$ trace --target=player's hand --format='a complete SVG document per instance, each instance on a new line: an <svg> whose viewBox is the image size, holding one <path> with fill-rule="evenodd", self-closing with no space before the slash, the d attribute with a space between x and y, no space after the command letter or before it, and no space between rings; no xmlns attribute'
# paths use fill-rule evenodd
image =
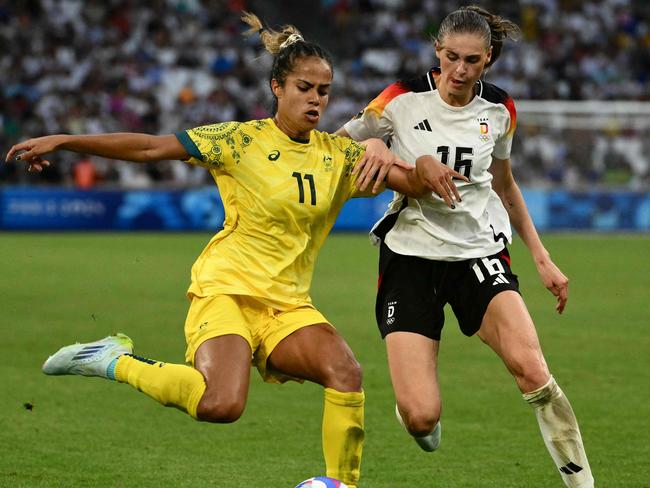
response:
<svg viewBox="0 0 650 488"><path fill-rule="evenodd" d="M537 268L541 279L546 287L557 299L556 311L562 315L568 300L569 286L569 280L553 262L550 258L548 258L536 263Z"/></svg>
<svg viewBox="0 0 650 488"><path fill-rule="evenodd" d="M356 185L360 191L364 191L370 182L374 180L374 184L372 188L372 193L375 194L379 191L390 168L394 165L407 169L412 169L413 167L392 153L381 139L374 138L363 141L361 144L365 146L366 151L363 157L356 165L352 174L359 174L357 178Z"/></svg>
<svg viewBox="0 0 650 488"><path fill-rule="evenodd" d="M455 208L455 202L462 202L461 198L453 179L455 178L469 183L468 178L453 170L449 167L430 155L425 155L419 157L416 161L416 170L419 178L424 184L445 201L450 208Z"/></svg>
<svg viewBox="0 0 650 488"><path fill-rule="evenodd" d="M61 143L64 136L58 135L51 135L27 140L17 144L12 147L7 154L5 160L7 162L13 159L24 162L28 165L28 172L41 172L43 168L50 165L49 161L41 157L57 149Z"/></svg>

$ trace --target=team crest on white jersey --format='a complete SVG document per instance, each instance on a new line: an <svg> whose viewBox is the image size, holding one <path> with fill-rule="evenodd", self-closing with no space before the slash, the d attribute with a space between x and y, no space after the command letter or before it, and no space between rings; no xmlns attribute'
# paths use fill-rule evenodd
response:
<svg viewBox="0 0 650 488"><path fill-rule="evenodd" d="M489 133L489 118L487 117L480 117L476 120L478 120L480 129L479 139L484 142L488 142L490 138Z"/></svg>

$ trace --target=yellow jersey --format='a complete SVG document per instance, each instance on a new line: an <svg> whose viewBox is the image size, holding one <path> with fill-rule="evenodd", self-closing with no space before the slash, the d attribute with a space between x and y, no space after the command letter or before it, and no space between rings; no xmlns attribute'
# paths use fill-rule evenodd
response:
<svg viewBox="0 0 650 488"><path fill-rule="evenodd" d="M344 204L356 191L353 168L366 149L351 139L313 130L308 141L294 140L281 131L272 119L244 122L226 122L196 128L175 134L190 156L187 162L208 168L218 187L225 210L224 228L213 237L193 265L188 295L201 297L219 294L253 295L273 308L287 309L311 300L309 292L317 254Z"/></svg>

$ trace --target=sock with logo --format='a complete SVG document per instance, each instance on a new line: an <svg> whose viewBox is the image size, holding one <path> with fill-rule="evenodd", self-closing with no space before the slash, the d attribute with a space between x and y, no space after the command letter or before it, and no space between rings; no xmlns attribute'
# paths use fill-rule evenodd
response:
<svg viewBox="0 0 650 488"><path fill-rule="evenodd" d="M523 394L523 397L534 409L546 447L560 472L566 486L572 488L590 488L594 487L594 481L586 455L577 421L568 400L552 376L547 384L536 390Z"/></svg>
<svg viewBox="0 0 650 488"><path fill-rule="evenodd" d="M364 438L364 405L365 397L363 392L341 392L325 387L325 397L322 430L322 440L327 472L327 476L343 481L351 488L355 488L360 477L360 467Z"/></svg>
<svg viewBox="0 0 650 488"><path fill-rule="evenodd" d="M176 364L164 363L129 354L124 354L112 362L108 369L108 377L120 382L127 383L165 406L175 407L187 413L197 419L197 408L206 388L204 377L199 371L189 366Z"/></svg>

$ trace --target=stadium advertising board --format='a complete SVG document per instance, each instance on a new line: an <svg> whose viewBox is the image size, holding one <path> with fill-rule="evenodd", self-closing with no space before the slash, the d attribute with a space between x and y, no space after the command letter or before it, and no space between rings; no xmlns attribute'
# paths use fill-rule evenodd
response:
<svg viewBox="0 0 650 488"><path fill-rule="evenodd" d="M60 189L6 188L0 190L0 228L6 230L213 230L222 227L225 212L218 192L212 186L195 190L83 191ZM535 190L523 190L531 215L539 230L650 231L650 194L644 192L606 191L579 192ZM335 230L348 231L367 231L382 214L391 198L391 192L385 192L377 197L354 199L346 204L335 225Z"/></svg>

